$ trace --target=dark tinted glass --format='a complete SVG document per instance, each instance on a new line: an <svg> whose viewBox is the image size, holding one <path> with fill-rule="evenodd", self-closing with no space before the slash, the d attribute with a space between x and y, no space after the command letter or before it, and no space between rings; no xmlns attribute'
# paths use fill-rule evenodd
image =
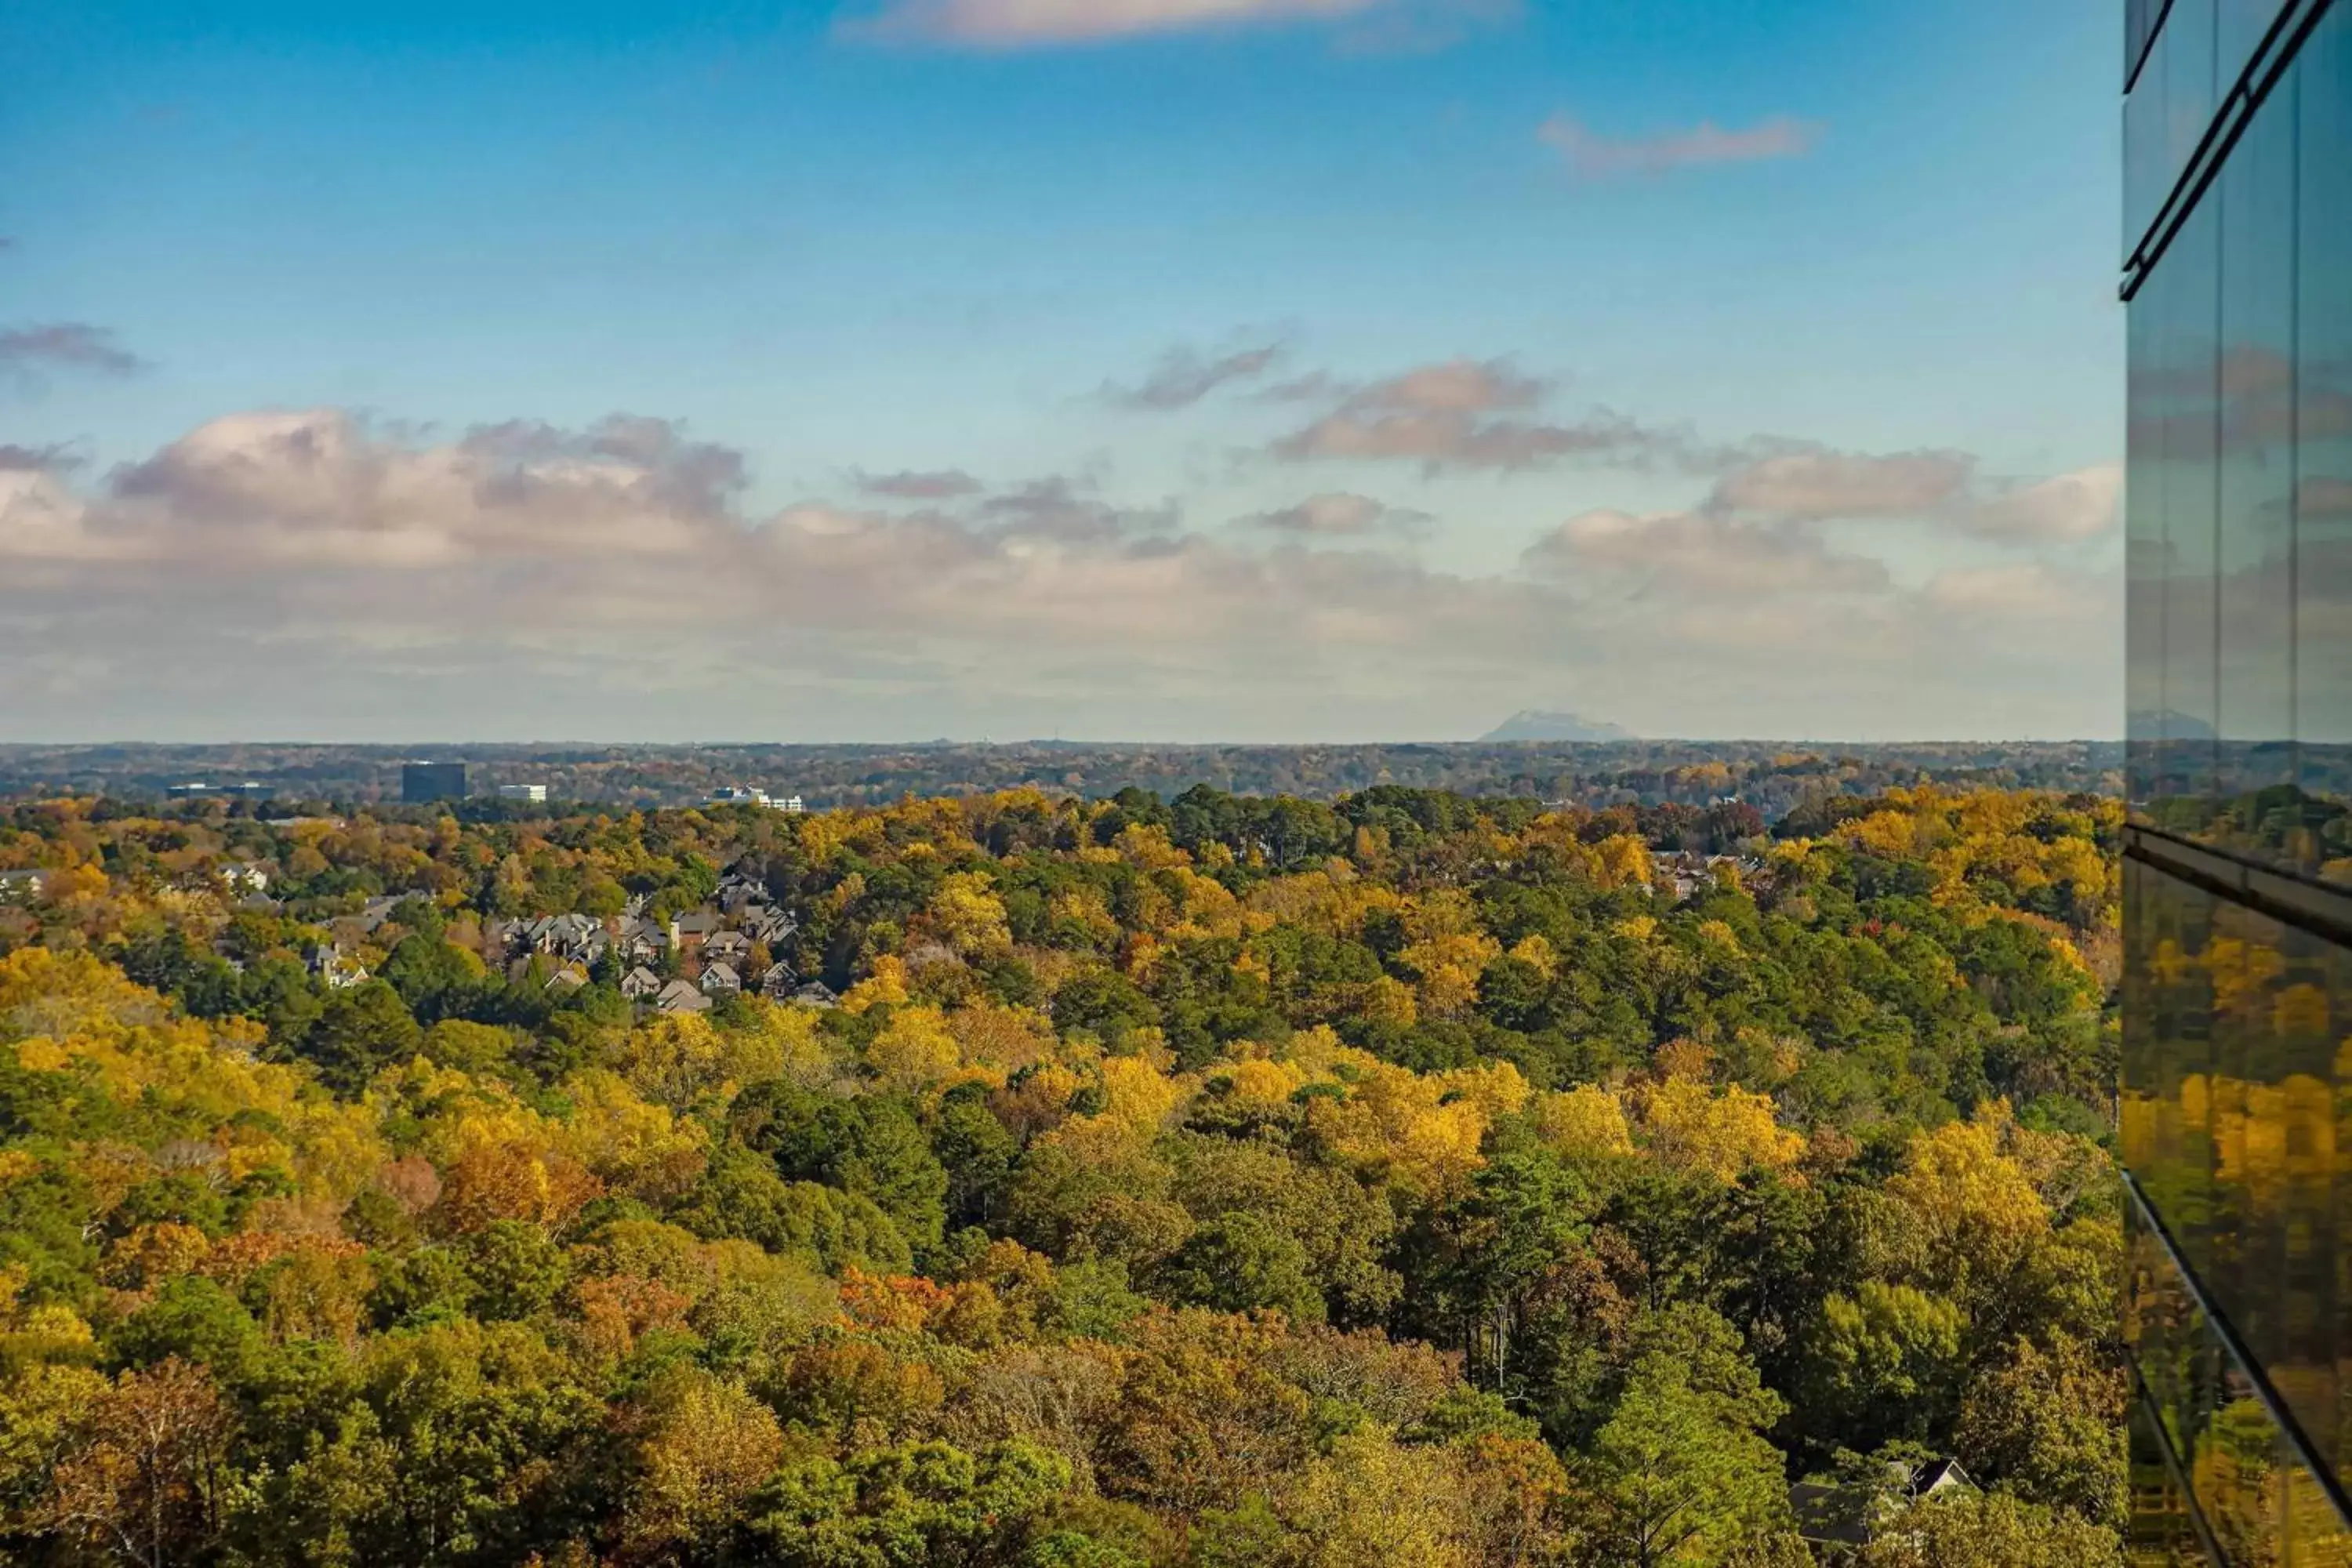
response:
<svg viewBox="0 0 2352 1568"><path fill-rule="evenodd" d="M2217 611L2220 245L2219 205L2208 193L2168 249L2156 274L2159 342L2150 411L2160 427L2165 558L2162 739L2158 754L2159 821L2180 831L2202 831L2213 812L2218 767Z"/></svg>
<svg viewBox="0 0 2352 1568"><path fill-rule="evenodd" d="M2147 1037L2143 1045L2147 1086L2153 1110L2147 1163L2135 1173L2189 1263L2201 1273L2210 1266L2212 1170L2210 1094L2212 1071L2213 980L2208 949L2215 900L2201 889L2151 869L2143 879L2141 903L2146 949Z"/></svg>
<svg viewBox="0 0 2352 1568"><path fill-rule="evenodd" d="M2146 56L2125 108L2125 256L2135 255L2211 123L2216 103L2216 0L2174 0Z"/></svg>
<svg viewBox="0 0 2352 1568"><path fill-rule="evenodd" d="M2219 0L2216 38L2217 79L2221 92L2236 81L2256 55L2265 37L2285 4L2285 0Z"/></svg>
<svg viewBox="0 0 2352 1568"><path fill-rule="evenodd" d="M2352 158L2344 153L2352 146L2352 6L2333 7L2306 43L2297 67L2297 113L2305 156L2299 158L2295 362L2296 653L2298 762L2305 790L2329 805L2313 812L2304 856L2310 868L2336 880L2352 879L2352 832L2339 812L2352 795Z"/></svg>
<svg viewBox="0 0 2352 1568"><path fill-rule="evenodd" d="M2221 183L2221 284L2218 692L2220 795L2225 808L2211 826L2216 840L2264 858L2287 859L2298 814L2293 809L2294 756L2293 479L2296 129L2292 82L2263 105L2230 156Z"/></svg>

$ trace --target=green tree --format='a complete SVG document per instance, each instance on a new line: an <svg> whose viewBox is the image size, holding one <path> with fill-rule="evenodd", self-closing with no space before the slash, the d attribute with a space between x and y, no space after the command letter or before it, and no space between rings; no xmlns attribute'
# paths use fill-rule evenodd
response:
<svg viewBox="0 0 2352 1568"><path fill-rule="evenodd" d="M380 979L331 994L307 1036L303 1052L320 1066L322 1077L340 1090L354 1092L383 1068L411 1058L422 1044L422 1032L397 992Z"/></svg>
<svg viewBox="0 0 2352 1568"><path fill-rule="evenodd" d="M1575 1469L1591 1521L1582 1548L1587 1562L1641 1568L1724 1563L1744 1542L1785 1531L1790 1522L1782 1460L1762 1432L1786 1410L1783 1402L1763 1387L1739 1351L1736 1331L1705 1309L1685 1305L1645 1321L1636 1336L1642 1346L1614 1410Z"/></svg>

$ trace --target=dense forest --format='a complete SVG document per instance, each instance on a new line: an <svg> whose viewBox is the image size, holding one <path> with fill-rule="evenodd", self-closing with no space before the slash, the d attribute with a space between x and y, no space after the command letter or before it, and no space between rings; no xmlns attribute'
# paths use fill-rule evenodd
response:
<svg viewBox="0 0 2352 1568"><path fill-rule="evenodd" d="M0 1553L34 1564L776 1564L802 1568L1472 1568L2118 1563L2125 1487L2115 1296L2121 1238L2106 1144L2121 810L2095 795L1923 787L1810 806L1770 827L1751 806L1569 807L1382 786L1338 798L1005 793L797 816L729 807L478 821L361 812L294 820L65 797L0 811ZM1807 1546L1802 1500L1832 1499L1869 1540ZM1950 1458L1975 1485L1909 1496L1924 1461Z"/></svg>
<svg viewBox="0 0 2352 1568"><path fill-rule="evenodd" d="M906 795L975 795L1026 787L1096 800L1134 787L1172 797L1194 787L1326 800L1389 784L1601 806L1621 804L1705 804L1731 794L1776 818L1803 801L1826 795L1864 795L1921 784L2120 794L2123 748L2117 742L1936 742L1835 745L1757 742L1623 741L1296 745L1199 745L1045 742L900 745L490 745L427 748L303 744L0 746L0 796L76 793L152 799L185 784L259 784L281 802L374 804L400 798L401 763L422 754L470 760L478 794L499 783L543 784L555 800L648 809L699 804L719 788L751 785L821 806L888 805Z"/></svg>

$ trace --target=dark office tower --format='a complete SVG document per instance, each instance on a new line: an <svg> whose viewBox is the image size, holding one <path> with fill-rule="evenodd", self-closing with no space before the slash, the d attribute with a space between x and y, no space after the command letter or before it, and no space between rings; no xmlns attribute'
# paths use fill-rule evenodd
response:
<svg viewBox="0 0 2352 1568"><path fill-rule="evenodd" d="M2129 0L2126 23L2124 284L2128 309L2127 792L2120 1141L2129 1179L2124 1330L2133 1365L2132 1479L2136 1563L2352 1563L2346 1482L2352 1478L2352 0Z"/></svg>
<svg viewBox="0 0 2352 1568"><path fill-rule="evenodd" d="M464 799L467 794L467 772L466 763L446 762L413 762L404 764L402 797L404 804L415 805Z"/></svg>

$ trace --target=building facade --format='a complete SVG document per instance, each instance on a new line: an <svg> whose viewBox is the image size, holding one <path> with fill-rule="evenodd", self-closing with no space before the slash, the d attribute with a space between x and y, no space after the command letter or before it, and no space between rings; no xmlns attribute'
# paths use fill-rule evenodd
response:
<svg viewBox="0 0 2352 1568"><path fill-rule="evenodd" d="M422 761L404 763L401 798L404 804L419 805L467 798L468 790L467 767L463 762L437 762Z"/></svg>
<svg viewBox="0 0 2352 1568"><path fill-rule="evenodd" d="M2352 1563L2352 0L2126 0L2123 296L2128 300L2127 710L2124 997L2118 1119L2127 1184L2124 1325L2132 1364L2131 1478L2136 1563Z"/></svg>

